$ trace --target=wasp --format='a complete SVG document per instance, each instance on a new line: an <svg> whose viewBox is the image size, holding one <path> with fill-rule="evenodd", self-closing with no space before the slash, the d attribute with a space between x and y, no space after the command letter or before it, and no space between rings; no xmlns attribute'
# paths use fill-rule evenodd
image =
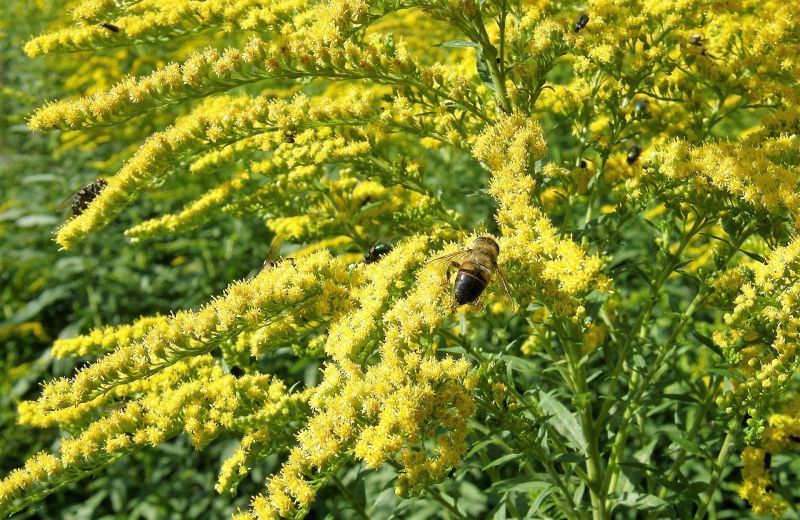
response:
<svg viewBox="0 0 800 520"><path fill-rule="evenodd" d="M68 196L59 204L58 209L63 210L67 203L71 201L71 209L73 217L79 216L86 210L89 205L102 191L108 184L106 180L102 179L96 179L96 180L78 189Z"/></svg>
<svg viewBox="0 0 800 520"><path fill-rule="evenodd" d="M639 157L641 153L642 149L638 144L633 144L629 149L627 153L626 160L627 164L633 164Z"/></svg>
<svg viewBox="0 0 800 520"><path fill-rule="evenodd" d="M384 256L392 251L393 247L389 244L381 242L377 242L372 246L365 252L363 260L364 264L370 264L378 261Z"/></svg>
<svg viewBox="0 0 800 520"><path fill-rule="evenodd" d="M446 283L450 282L451 269L455 268L457 272L453 288L454 299L460 305L475 302L481 295L495 274L499 276L506 294L512 299L508 283L497 263L499 252L499 247L496 241L489 237L477 237L469 248L431 260L430 262L449 262L446 272Z"/></svg>
<svg viewBox="0 0 800 520"><path fill-rule="evenodd" d="M101 23L100 26L112 32L116 33L120 31L119 27L110 23Z"/></svg>
<svg viewBox="0 0 800 520"><path fill-rule="evenodd" d="M586 27L587 23L588 25L589 18L588 14L584 13L579 18L575 23L574 26L574 31L575 33L579 32Z"/></svg>

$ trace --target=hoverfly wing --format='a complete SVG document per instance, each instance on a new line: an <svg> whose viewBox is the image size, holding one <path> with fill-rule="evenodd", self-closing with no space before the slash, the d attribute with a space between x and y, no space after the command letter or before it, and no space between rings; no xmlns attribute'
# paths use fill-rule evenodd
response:
<svg viewBox="0 0 800 520"><path fill-rule="evenodd" d="M447 262L455 262L457 263L471 252L471 249L467 249L448 254L429 260L426 264L429 265L435 265Z"/></svg>
<svg viewBox="0 0 800 520"><path fill-rule="evenodd" d="M263 263L263 267L275 266L275 260L282 245L284 241L284 238L282 234L278 233L274 237L271 242L269 250L266 258Z"/></svg>
<svg viewBox="0 0 800 520"><path fill-rule="evenodd" d="M60 202L57 207L57 211L61 212L62 211L66 210L73 201L75 197L82 188L78 188L73 191Z"/></svg>
<svg viewBox="0 0 800 520"><path fill-rule="evenodd" d="M512 305L512 314L516 314L517 310L517 305L511 293L511 287L505 276L503 270L499 266L495 266L495 271L498 275L500 277L504 292L510 301Z"/></svg>

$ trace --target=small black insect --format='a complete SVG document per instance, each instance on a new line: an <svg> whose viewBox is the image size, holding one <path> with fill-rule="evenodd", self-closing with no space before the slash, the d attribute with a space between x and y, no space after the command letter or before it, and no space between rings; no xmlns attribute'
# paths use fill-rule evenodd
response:
<svg viewBox="0 0 800 520"><path fill-rule="evenodd" d="M71 206L72 216L78 216L82 214L93 200L97 197L108 184L106 180L102 179L98 179L77 190L63 200L59 206L59 211L65 206L67 202L71 201Z"/></svg>
<svg viewBox="0 0 800 520"><path fill-rule="evenodd" d="M772 457L771 453L767 452L766 451L764 458L764 466L766 469L770 469L771 465Z"/></svg>
<svg viewBox="0 0 800 520"><path fill-rule="evenodd" d="M641 146L634 144L629 149L627 155L626 160L628 164L632 164L637 161L640 155L642 150Z"/></svg>
<svg viewBox="0 0 800 520"><path fill-rule="evenodd" d="M112 32L116 33L120 31L119 27L109 23L101 23L100 26Z"/></svg>
<svg viewBox="0 0 800 520"><path fill-rule="evenodd" d="M648 110L649 105L649 101L643 98L638 100L634 105L634 110L637 115L642 116L646 114Z"/></svg>
<svg viewBox="0 0 800 520"><path fill-rule="evenodd" d="M583 13L575 23L574 26L574 31L575 33L579 32L584 28L585 28L588 23L589 19L589 15L585 13Z"/></svg>
<svg viewBox="0 0 800 520"><path fill-rule="evenodd" d="M384 256L392 251L393 247L389 244L378 242L372 246L365 252L363 260L365 264L370 264L378 261Z"/></svg>
<svg viewBox="0 0 800 520"><path fill-rule="evenodd" d="M295 142L295 134L292 132L286 132L284 136L284 142L290 144L296 143Z"/></svg>

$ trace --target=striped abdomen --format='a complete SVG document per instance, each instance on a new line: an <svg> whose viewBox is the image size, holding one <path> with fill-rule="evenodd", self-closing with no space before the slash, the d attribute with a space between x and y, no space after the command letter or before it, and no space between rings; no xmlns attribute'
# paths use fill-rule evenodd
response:
<svg viewBox="0 0 800 520"><path fill-rule="evenodd" d="M490 280L489 274L475 264L470 262L466 262L460 265L455 281L454 288L454 295L456 302L460 305L473 302L477 300L487 286Z"/></svg>

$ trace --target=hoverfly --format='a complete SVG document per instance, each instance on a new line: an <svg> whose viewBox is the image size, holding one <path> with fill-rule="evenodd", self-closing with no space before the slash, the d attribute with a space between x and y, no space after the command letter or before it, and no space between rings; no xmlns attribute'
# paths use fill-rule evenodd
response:
<svg viewBox="0 0 800 520"><path fill-rule="evenodd" d="M626 158L626 162L629 164L633 164L639 157L641 153L642 149L638 144L633 144L628 150Z"/></svg>
<svg viewBox="0 0 800 520"><path fill-rule="evenodd" d="M499 254L499 247L496 241L490 237L477 237L469 248L433 259L428 263L448 261L448 266L446 272L446 283L450 283L450 272L452 268L458 269L453 288L453 294L456 302L460 305L475 302L480 296L490 282L492 277L496 274L500 277L504 290L509 298L513 301L508 283L497 263L497 258Z"/></svg>
<svg viewBox="0 0 800 520"><path fill-rule="evenodd" d="M59 211L63 210L67 204L71 202L71 209L73 217L81 215L89 205L102 191L109 183L103 179L96 179L96 180L76 190L64 199L58 206Z"/></svg>
<svg viewBox="0 0 800 520"><path fill-rule="evenodd" d="M262 265L262 269L269 268L273 268L279 265L285 259L295 265L294 259L289 257L282 260L275 260L284 240L282 234L277 234L272 241L267 256Z"/></svg>
<svg viewBox="0 0 800 520"><path fill-rule="evenodd" d="M575 23L574 26L574 32L577 33L584 29L588 23L589 19L589 18L588 14L584 13L579 18Z"/></svg>
<svg viewBox="0 0 800 520"><path fill-rule="evenodd" d="M381 242L377 242L367 250L364 254L363 260L364 264L370 264L378 261L384 256L389 253L393 250L393 246L389 244Z"/></svg>

